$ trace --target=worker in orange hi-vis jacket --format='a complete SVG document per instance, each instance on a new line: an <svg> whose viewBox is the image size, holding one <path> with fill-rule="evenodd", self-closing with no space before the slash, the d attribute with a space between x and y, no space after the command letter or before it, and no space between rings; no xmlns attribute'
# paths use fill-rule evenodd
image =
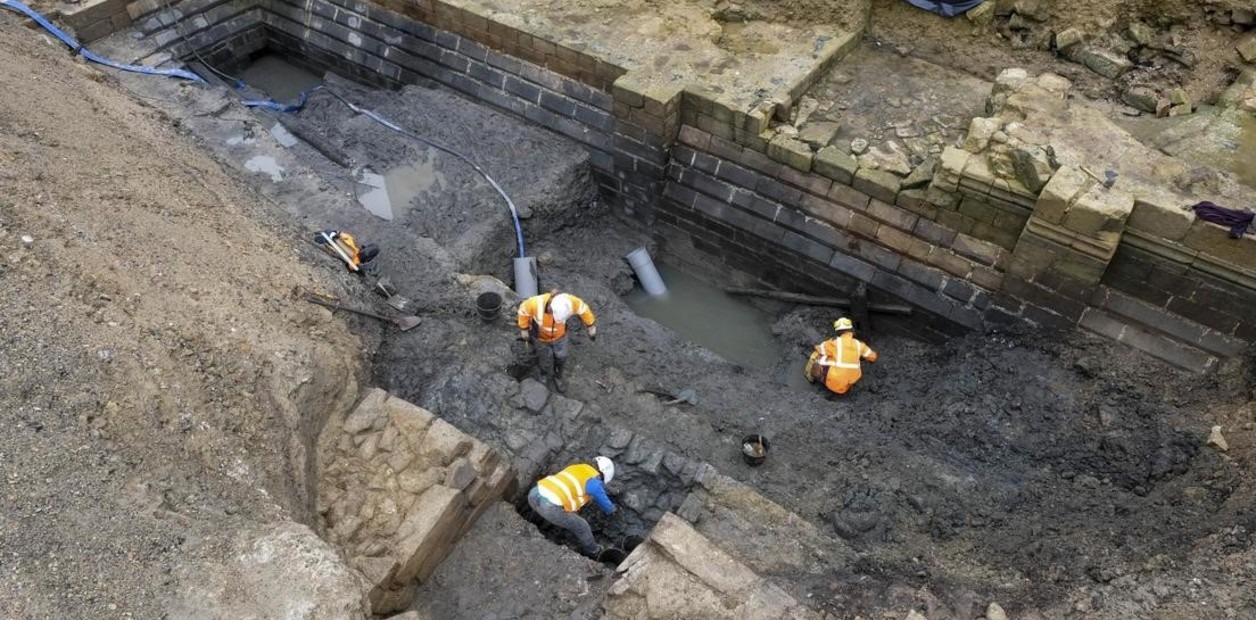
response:
<svg viewBox="0 0 1256 620"><path fill-rule="evenodd" d="M875 362L878 354L867 345L854 337L854 327L850 319L843 317L833 323L838 336L815 346L807 365L807 379L812 382L822 380L825 387L833 393L839 395L846 394L853 385L862 378L861 361Z"/></svg>
<svg viewBox="0 0 1256 620"><path fill-rule="evenodd" d="M542 383L549 385L549 378L553 377L555 390L565 394L566 388L563 372L568 353L567 330L566 321L574 316L578 316L585 326L590 339L595 341L597 336L595 317L590 307L582 299L567 293L559 293L556 289L524 300L519 307L517 322L521 338L534 346L540 362Z"/></svg>

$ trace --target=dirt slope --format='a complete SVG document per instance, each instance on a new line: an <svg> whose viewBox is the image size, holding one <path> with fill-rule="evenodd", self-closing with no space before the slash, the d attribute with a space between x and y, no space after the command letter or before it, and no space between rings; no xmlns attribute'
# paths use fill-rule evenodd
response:
<svg viewBox="0 0 1256 620"><path fill-rule="evenodd" d="M74 617L160 617L163 601L182 586L169 575L176 564L216 554L218 536L263 521L306 516L304 441L315 432L322 407L342 406L356 394L357 342L328 313L289 299L294 286L335 288L325 273L305 269L298 260L308 250L295 234L269 219L267 207L163 117L112 87L101 72L70 59L64 49L0 11L0 242L0 412L0 471L4 481L0 505L0 616L11 618Z"/></svg>

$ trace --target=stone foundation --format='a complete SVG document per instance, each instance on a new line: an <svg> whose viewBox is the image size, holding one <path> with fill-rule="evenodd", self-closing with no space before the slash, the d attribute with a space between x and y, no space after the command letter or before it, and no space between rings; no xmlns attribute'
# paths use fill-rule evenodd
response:
<svg viewBox="0 0 1256 620"><path fill-rule="evenodd" d="M1204 372L1256 340L1256 325L1244 310L1256 302L1256 249L1251 237L1230 241L1220 227L1195 220L1181 208L1205 198L1236 207L1250 206L1250 195L1227 185L1192 196L1187 166L1137 143L1096 111L1068 100L1071 83L1059 77L1006 70L990 93L985 117L974 119L964 141L912 170L876 148L858 157L820 137L776 133L776 118L787 118L794 102L858 40L854 33L764 31L785 41L816 36L814 50L789 43L769 55L740 55L707 43L709 14L678 4L659 18L690 30L700 49L674 58L642 43L639 31L615 35L592 23L579 32L549 23L541 0L517 0L514 9L537 15L528 22L479 0L392 0L382 3L318 0L298 6L283 0L186 0L171 10L153 0L127 4L127 13L157 48L151 62L200 54L229 66L228 54L272 47L314 67L329 68L384 87L430 80L573 139L587 148L598 185L622 217L656 231L668 252L693 251L749 273L768 286L800 292L843 294L866 282L874 295L902 299L919 310L909 326L919 334L939 337L1016 322L1044 328L1080 327L1133 345L1185 368ZM1247 93L1256 77L1247 72L1233 90ZM700 71L716 58L730 71ZM1123 303L1112 292L1136 298L1148 308Z"/></svg>
<svg viewBox="0 0 1256 620"><path fill-rule="evenodd" d="M664 516L651 532L649 537L617 569L623 574L609 592L603 603L604 619L657 618L737 618L820 619L820 615L802 605L780 588L764 579L725 553L681 519L670 513Z"/></svg>
<svg viewBox="0 0 1256 620"><path fill-rule="evenodd" d="M331 420L320 440L319 510L326 539L344 551L350 565L364 573L372 586L370 593L371 610L377 614L396 612L408 606L419 583L428 578L460 538L489 506L512 495L517 487L515 471L489 447L423 409L374 388L344 420Z"/></svg>

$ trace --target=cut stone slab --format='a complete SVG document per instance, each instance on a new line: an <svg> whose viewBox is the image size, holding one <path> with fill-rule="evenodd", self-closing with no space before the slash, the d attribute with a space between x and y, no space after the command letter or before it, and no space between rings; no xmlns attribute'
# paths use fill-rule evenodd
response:
<svg viewBox="0 0 1256 620"><path fill-rule="evenodd" d="M1248 63L1256 63L1256 32L1252 32L1239 39L1235 47L1241 58Z"/></svg>
<svg viewBox="0 0 1256 620"><path fill-rule="evenodd" d="M398 543L395 552L401 566L396 573L396 581L403 583L413 579L424 580L438 566L446 551L450 548L461 525L467 503L461 492L441 485L437 485L428 489L419 499L416 507L399 528L397 534ZM391 611L376 609L376 613Z"/></svg>
<svg viewBox="0 0 1256 620"><path fill-rule="evenodd" d="M347 416L343 424L343 428L345 432L352 434L364 431L372 427L378 418L383 415L383 405L389 394L382 389L374 388L369 390L351 414Z"/></svg>
<svg viewBox="0 0 1256 620"><path fill-rule="evenodd" d="M1152 88L1144 86L1134 86L1125 90L1122 94L1121 99L1124 103L1144 112L1155 113L1160 95Z"/></svg>
<svg viewBox="0 0 1256 620"><path fill-rule="evenodd" d="M1100 49L1089 49L1078 52L1077 60L1096 73L1112 79L1119 78L1133 68L1133 63L1126 57L1113 51Z"/></svg>
<svg viewBox="0 0 1256 620"><path fill-rule="evenodd" d="M851 184L858 166L858 161L850 154L835 146L829 146L820 150L813 159L813 168L816 173L843 184Z"/></svg>
<svg viewBox="0 0 1256 620"><path fill-rule="evenodd" d="M902 183L902 189L909 189L920 188L929 185L933 178L935 169L939 161L937 157L930 157L914 169Z"/></svg>
<svg viewBox="0 0 1256 620"><path fill-rule="evenodd" d="M1067 51L1084 41L1085 37L1084 33L1078 29L1074 28L1069 28L1055 35L1055 40L1056 48L1062 52Z"/></svg>
<svg viewBox="0 0 1256 620"><path fill-rule="evenodd" d="M900 148L897 142L890 141L882 145L874 146L866 153L858 158L859 166L870 168L874 170L882 170L904 176L909 175L912 169L907 153Z"/></svg>
<svg viewBox="0 0 1256 620"><path fill-rule="evenodd" d="M802 142L806 143L815 149L822 149L828 146L840 128L840 123L829 121L817 121L810 122L802 126L798 137Z"/></svg>
<svg viewBox="0 0 1256 620"><path fill-rule="evenodd" d="M970 123L968 133L963 144L964 150L974 154L979 153L986 149L995 133L1002 128L1002 120L995 118L975 117Z"/></svg>
<svg viewBox="0 0 1256 620"><path fill-rule="evenodd" d="M801 604L778 586L767 581L724 552L683 520L671 513L665 513L645 542L634 550L618 569L623 575L610 589L603 603L604 617L613 619L642 618L703 618L710 619L759 618L788 618L796 620L818 620L820 615Z"/></svg>
<svg viewBox="0 0 1256 620"><path fill-rule="evenodd" d="M901 186L901 178L893 173L869 168L860 167L855 176L853 184L854 188L870 196L891 204L895 203L897 194Z"/></svg>
<svg viewBox="0 0 1256 620"><path fill-rule="evenodd" d="M773 159L802 172L809 172L812 164L812 151L809 145L784 134L778 134L768 143L768 155Z"/></svg>

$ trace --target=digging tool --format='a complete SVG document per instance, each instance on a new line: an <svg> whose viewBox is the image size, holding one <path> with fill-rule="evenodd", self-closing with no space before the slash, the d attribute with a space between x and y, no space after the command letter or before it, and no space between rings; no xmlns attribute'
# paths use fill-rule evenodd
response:
<svg viewBox="0 0 1256 620"><path fill-rule="evenodd" d="M670 400L664 401L663 405L673 405L682 403L687 404L694 405L698 404L698 398L696 392L692 389L686 388L681 390Z"/></svg>
<svg viewBox="0 0 1256 620"><path fill-rule="evenodd" d="M395 324L402 331L408 331L420 325L422 319L417 316L408 316L390 317L362 310L351 308L336 302L331 302L311 294L305 297L306 301L336 310L342 310L388 322Z"/></svg>
<svg viewBox="0 0 1256 620"><path fill-rule="evenodd" d="M380 276L375 283L375 291L385 298L387 304L399 311L404 311L409 303L409 299L398 294L390 279L386 276Z"/></svg>
<svg viewBox="0 0 1256 620"><path fill-rule="evenodd" d="M326 241L328 246L333 249L336 254L343 260L351 271L356 272L360 271L360 269L347 254L335 241L332 237L325 232L320 231L319 235Z"/></svg>
<svg viewBox="0 0 1256 620"><path fill-rule="evenodd" d="M683 403L693 405L698 404L698 398L696 393L693 389L685 388L676 393L669 392L661 389L644 388L636 391L639 393L649 393L665 399L663 405L673 405Z"/></svg>

